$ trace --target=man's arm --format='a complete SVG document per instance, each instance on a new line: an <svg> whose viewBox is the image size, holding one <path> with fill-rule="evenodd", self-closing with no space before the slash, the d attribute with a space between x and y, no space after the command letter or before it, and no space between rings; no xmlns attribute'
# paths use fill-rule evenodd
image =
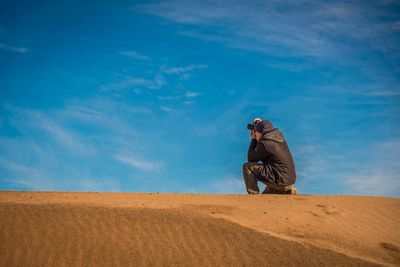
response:
<svg viewBox="0 0 400 267"><path fill-rule="evenodd" d="M248 162L257 162L263 159L266 159L267 155L264 145L260 142L258 142L254 139L252 139L248 150Z"/></svg>

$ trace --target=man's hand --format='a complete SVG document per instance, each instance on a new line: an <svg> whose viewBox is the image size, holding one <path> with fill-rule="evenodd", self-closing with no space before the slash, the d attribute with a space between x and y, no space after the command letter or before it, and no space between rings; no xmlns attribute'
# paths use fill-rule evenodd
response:
<svg viewBox="0 0 400 267"><path fill-rule="evenodd" d="M256 139L255 132L256 131L252 130L250 132L251 139Z"/></svg>

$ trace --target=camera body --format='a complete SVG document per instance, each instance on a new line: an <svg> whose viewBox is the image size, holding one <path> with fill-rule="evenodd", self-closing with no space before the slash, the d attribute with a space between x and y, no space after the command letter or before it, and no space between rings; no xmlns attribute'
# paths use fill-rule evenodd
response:
<svg viewBox="0 0 400 267"><path fill-rule="evenodd" d="M247 129L250 130L254 130L256 124L260 122L261 121L263 120L261 119L257 117L258 118L253 119L253 123L251 124L247 124Z"/></svg>
<svg viewBox="0 0 400 267"><path fill-rule="evenodd" d="M255 125L253 124L247 124L247 129L250 130L254 130Z"/></svg>

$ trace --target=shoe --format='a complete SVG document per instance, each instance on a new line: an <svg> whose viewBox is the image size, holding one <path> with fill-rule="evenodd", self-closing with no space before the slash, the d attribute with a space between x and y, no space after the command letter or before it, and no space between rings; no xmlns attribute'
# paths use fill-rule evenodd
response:
<svg viewBox="0 0 400 267"><path fill-rule="evenodd" d="M297 189L293 187L287 191L286 194L295 195L297 195Z"/></svg>

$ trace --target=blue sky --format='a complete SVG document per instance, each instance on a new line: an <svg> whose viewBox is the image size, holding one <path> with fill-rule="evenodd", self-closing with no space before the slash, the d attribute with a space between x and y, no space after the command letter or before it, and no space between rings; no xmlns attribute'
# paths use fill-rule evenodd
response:
<svg viewBox="0 0 400 267"><path fill-rule="evenodd" d="M123 1L2 1L0 8L0 190L127 191L209 193L245 193L241 170L245 161L249 138L246 124L255 116L269 120L284 133L295 160L298 175L296 187L304 194L344 194L400 196L400 4L395 1L196 1L157 1L145 2Z"/></svg>

